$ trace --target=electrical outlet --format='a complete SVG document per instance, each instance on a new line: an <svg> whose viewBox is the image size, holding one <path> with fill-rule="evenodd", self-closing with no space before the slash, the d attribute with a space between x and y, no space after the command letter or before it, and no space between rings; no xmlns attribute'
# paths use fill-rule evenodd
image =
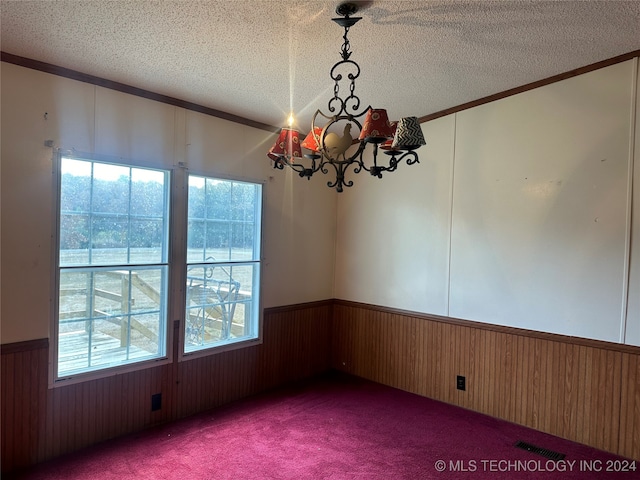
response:
<svg viewBox="0 0 640 480"><path fill-rule="evenodd" d="M156 393L158 394L153 394L151 397L151 412L156 411L161 409L162 398L161 393Z"/></svg>
<svg viewBox="0 0 640 480"><path fill-rule="evenodd" d="M459 390L465 391L466 389L466 377L458 375L456 381L456 388Z"/></svg>

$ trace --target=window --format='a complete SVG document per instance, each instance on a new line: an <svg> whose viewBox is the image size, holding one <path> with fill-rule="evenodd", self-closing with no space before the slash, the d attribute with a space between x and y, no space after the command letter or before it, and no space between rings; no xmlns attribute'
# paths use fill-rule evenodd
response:
<svg viewBox="0 0 640 480"><path fill-rule="evenodd" d="M239 346L260 338L260 267L262 184L192 175L182 168L173 171L112 163L93 158L78 158L60 154L56 157L58 164L58 204L57 307L53 321L55 345L52 351L53 381L76 381L110 374L115 367L136 368L133 364L159 360L170 361L169 339L180 342L179 351L185 356L197 356ZM173 340L168 323L169 310L181 322L183 335ZM169 222L170 208L175 218Z"/></svg>
<svg viewBox="0 0 640 480"><path fill-rule="evenodd" d="M187 275L184 341L184 353L188 353L257 338L259 321L260 238L262 186L258 184L188 175Z"/></svg>
<svg viewBox="0 0 640 480"><path fill-rule="evenodd" d="M166 356L169 214L169 171L125 166L62 156L60 160L59 195L58 307L56 319L56 346L55 379Z"/></svg>

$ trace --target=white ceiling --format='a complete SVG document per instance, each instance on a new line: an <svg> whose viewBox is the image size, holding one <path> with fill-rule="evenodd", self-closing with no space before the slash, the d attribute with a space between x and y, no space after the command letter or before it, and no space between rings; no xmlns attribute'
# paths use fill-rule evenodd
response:
<svg viewBox="0 0 640 480"><path fill-rule="evenodd" d="M56 0L38 1L1 1L1 49L5 52L45 62L185 100L272 125L283 125L291 108L305 126L317 108L325 110L334 88L328 71L339 59L343 29L331 21L339 1L255 0L148 1L144 0L104 1ZM640 49L640 1L443 0L405 1L377 0L366 2L358 15L364 18L348 33L354 59L363 70L354 90L364 105L387 109L391 119L411 115L419 117L625 53Z"/></svg>

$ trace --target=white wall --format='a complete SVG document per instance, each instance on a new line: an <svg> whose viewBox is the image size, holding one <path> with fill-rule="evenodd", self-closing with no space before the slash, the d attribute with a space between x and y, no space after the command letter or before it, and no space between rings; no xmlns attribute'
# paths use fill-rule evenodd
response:
<svg viewBox="0 0 640 480"><path fill-rule="evenodd" d="M374 185L349 190L338 199L338 231L336 251L336 298L541 331L640 345L640 259L640 234L636 233L630 246L631 230L640 231L638 206L631 226L631 178L633 170L633 117L635 113L636 61L632 60L461 112L423 125L427 146L419 150L421 164L402 169ZM628 306L626 297L630 252L632 260ZM636 180L640 162L636 153Z"/></svg>
<svg viewBox="0 0 640 480"><path fill-rule="evenodd" d="M181 161L194 171L211 175L228 175L264 182L265 196L263 232L263 306L268 307L333 298L333 271L336 197L319 177L308 182L270 167L266 152L275 139L274 134L134 96L9 64L2 63L1 103L2 109L1 191L1 344L48 337L51 315L52 257L53 187L52 168L52 149L44 146L45 140L53 140L56 147L127 159L169 169Z"/></svg>
<svg viewBox="0 0 640 480"><path fill-rule="evenodd" d="M271 169L264 153L274 139L268 132L68 79L2 63L1 240L1 343L48 337L52 279L52 198L51 149L43 145L50 138L57 146L171 167L181 160L193 170L265 181L265 200L263 302L266 307L318 300L333 297L415 311L640 345L640 195L631 196L631 178L640 189L640 132L637 63L633 60L423 124L427 145L419 150L421 162L378 179L364 173L351 177L356 185L337 196L320 176L308 182L290 173Z"/></svg>
<svg viewBox="0 0 640 480"><path fill-rule="evenodd" d="M381 180L364 172L353 178L355 184L338 196L338 227L336 257L336 297L372 304L443 315L447 315L451 186L454 148L454 117L448 116L422 126L428 145L419 150L420 163L409 167L403 162L396 172L384 174Z"/></svg>
<svg viewBox="0 0 640 480"><path fill-rule="evenodd" d="M634 170L632 179L634 188L632 213L633 212L631 240L631 265L630 269L628 305L626 332L626 343L640 346L640 61L638 61L636 67L636 106L635 115Z"/></svg>
<svg viewBox="0 0 640 480"><path fill-rule="evenodd" d="M622 326L624 277L627 263L625 249L629 194L628 189L632 62L627 62L458 113L457 118L452 243L450 313L453 317L618 342Z"/></svg>

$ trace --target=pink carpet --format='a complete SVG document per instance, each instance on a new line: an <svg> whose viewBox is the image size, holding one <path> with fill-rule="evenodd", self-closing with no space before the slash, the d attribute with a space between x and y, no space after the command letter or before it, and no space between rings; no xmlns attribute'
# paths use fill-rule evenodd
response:
<svg viewBox="0 0 640 480"><path fill-rule="evenodd" d="M38 466L16 478L51 480L164 479L386 479L564 479L625 479L640 478L640 472L607 472L607 467L616 470L635 465L613 455L519 426L391 388L352 377L334 374L248 399L233 405L103 444ZM513 446L519 440L565 454L565 460L556 462Z"/></svg>

